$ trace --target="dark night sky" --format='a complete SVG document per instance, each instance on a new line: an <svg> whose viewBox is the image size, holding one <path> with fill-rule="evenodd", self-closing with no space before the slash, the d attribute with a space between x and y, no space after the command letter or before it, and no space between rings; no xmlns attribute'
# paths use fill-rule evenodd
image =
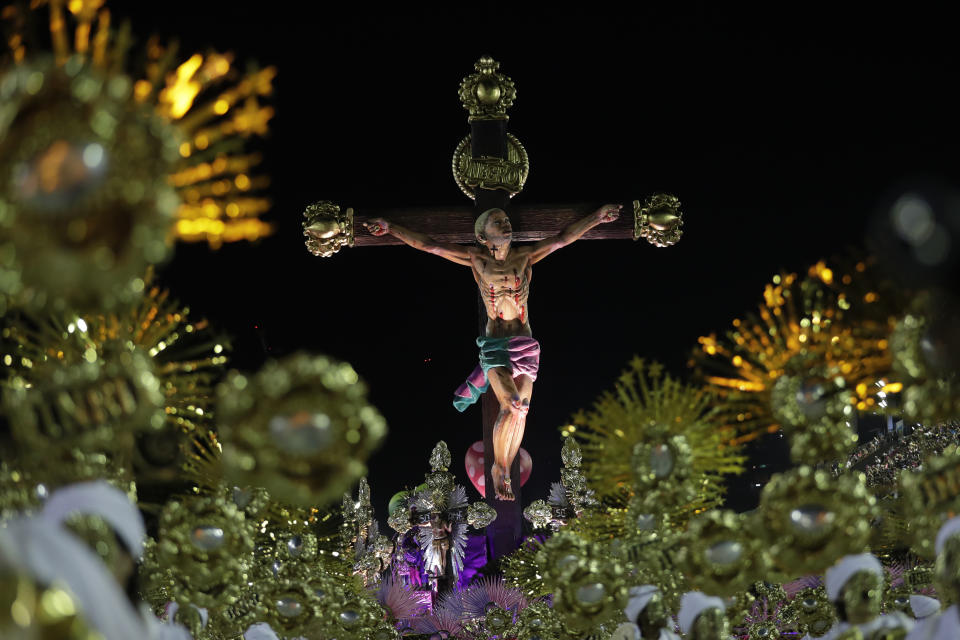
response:
<svg viewBox="0 0 960 640"><path fill-rule="evenodd" d="M476 363L477 294L469 270L405 247L349 250L325 260L310 256L301 242L301 212L308 203L324 198L362 210L387 206L467 204L450 175L450 154L469 128L456 94L460 80L482 54L492 55L519 88L509 127L531 154L531 177L517 202L630 202L660 190L677 194L685 207L685 237L674 248L658 249L644 243L583 241L537 265L531 296L531 320L544 351L524 445L534 457L534 476L524 492L527 501L544 496L550 482L559 480L559 425L611 385L633 354L662 360L672 372L686 376L685 361L699 334L725 330L733 317L754 307L768 278L781 268L797 269L862 242L871 217L889 190L920 176L957 184L955 104L950 97L959 65L942 17L932 13L838 14L831 3L804 3L753 10L646 8L629 17L611 8L568 12L483 3L486 17L445 9L382 10L361 3L259 3L169 0L162 3L113 3L115 17L131 16L135 33L180 37L183 53L212 46L278 68L272 136L262 145L270 173L276 235L256 245L235 245L212 252L201 246L182 246L161 275L182 301L232 335L237 367L254 368L265 358L307 349L350 361L371 386L372 400L389 421L390 436L370 462L373 494L381 520L391 493L422 480L431 446L445 438L457 460L480 434L479 408L460 415L450 405L452 392ZM778 443L768 443L756 451L757 462L778 454ZM732 503L748 506L752 498L739 482ZM461 482L469 484L461 464L454 464Z"/></svg>

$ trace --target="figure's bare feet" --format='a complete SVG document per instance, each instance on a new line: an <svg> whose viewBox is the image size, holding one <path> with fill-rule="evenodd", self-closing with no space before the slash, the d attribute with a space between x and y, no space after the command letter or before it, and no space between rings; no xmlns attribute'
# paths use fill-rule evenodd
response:
<svg viewBox="0 0 960 640"><path fill-rule="evenodd" d="M506 472L496 463L492 465L491 472L496 497L501 500L508 501L512 501L515 499L511 488L511 480L509 476L509 471Z"/></svg>

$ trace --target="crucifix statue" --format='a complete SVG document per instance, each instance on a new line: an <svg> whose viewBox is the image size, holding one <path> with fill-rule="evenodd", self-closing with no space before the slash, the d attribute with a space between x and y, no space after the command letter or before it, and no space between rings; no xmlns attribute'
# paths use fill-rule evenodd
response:
<svg viewBox="0 0 960 640"><path fill-rule="evenodd" d="M410 246L471 268L486 310L485 333L476 339L480 350L480 364L456 392L453 406L462 411L475 402L490 386L500 406L492 433L494 457L491 473L496 497L502 500L514 500L510 470L520 446L539 365L540 344L532 337L528 301L532 266L553 252L574 242L595 226L614 221L620 216L621 204L607 204L565 228L562 232L526 246L514 247L511 222L506 212L497 207L482 212L475 222L476 247L440 242L422 233L411 230L382 218L376 218L363 225L375 236L390 234Z"/></svg>
<svg viewBox="0 0 960 640"><path fill-rule="evenodd" d="M479 329L480 365L458 390L453 404L462 411L483 395L485 497L498 516L486 531L493 559L514 551L521 537L523 516L519 498L517 453L524 430L539 359L539 344L532 338L528 301L532 265L551 253L579 239L644 239L658 247L670 246L680 240L683 222L677 198L663 194L652 195L643 203L633 201L633 221L620 214L622 205L511 205L511 198L521 192L530 170L527 152L517 138L506 131L507 113L517 95L513 81L499 72L499 63L485 56L474 65L475 72L462 80L459 93L463 107L468 111L471 133L460 142L453 155L453 176L459 188L475 202L473 207L387 209L355 216L352 208L345 209L324 200L307 208L303 225L307 248L315 255L329 257L345 246L408 245L470 267L479 288L482 310ZM365 227L368 233L354 234L355 223ZM494 394L483 394L489 385ZM515 242L533 242L519 247Z"/></svg>

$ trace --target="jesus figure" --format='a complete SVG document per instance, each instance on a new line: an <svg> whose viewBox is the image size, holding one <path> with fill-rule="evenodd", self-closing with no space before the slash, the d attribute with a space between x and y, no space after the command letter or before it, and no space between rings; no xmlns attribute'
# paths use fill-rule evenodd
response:
<svg viewBox="0 0 960 640"><path fill-rule="evenodd" d="M480 350L479 366L456 392L454 406L462 412L491 385L498 401L499 409L493 432L494 460L491 471L495 494L499 500L513 500L510 469L521 443L539 364L540 345L532 336L529 318L528 297L532 266L554 251L575 241L596 225L617 220L622 205L608 204L564 229L561 233L527 246L513 247L511 223L506 213L498 208L487 210L476 219L474 231L480 247L439 242L425 235L378 218L365 223L367 230L375 236L390 234L410 246L471 268L486 307L487 319L485 334L476 340Z"/></svg>

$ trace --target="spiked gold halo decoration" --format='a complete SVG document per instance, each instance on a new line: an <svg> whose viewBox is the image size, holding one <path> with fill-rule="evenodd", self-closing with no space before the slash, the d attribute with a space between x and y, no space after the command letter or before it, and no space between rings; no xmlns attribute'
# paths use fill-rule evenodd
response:
<svg viewBox="0 0 960 640"><path fill-rule="evenodd" d="M111 14L102 0L51 1L41 2L5 7L3 17L14 23L9 43L15 65L29 65L44 44L34 44L32 35L43 22L49 24L54 63L68 72L82 65L109 79L112 87L119 77L132 92L123 93L128 112L143 107L176 132L175 159L164 179L178 193L179 203L174 202L176 221L165 229L181 241L206 241L213 249L225 242L252 241L271 233L272 227L258 217L270 208L270 201L259 194L269 183L268 177L255 174L262 157L246 148L248 138L267 135L274 108L259 104L261 99L271 94L276 68L270 67L240 73L235 69L231 53L197 53L178 59L175 43L167 47L156 37L148 39L145 52L146 64L140 68L127 68L132 39L128 26L111 29ZM131 171L142 170L142 166L130 166ZM127 80L120 75L126 71L131 79ZM105 158L110 161L120 160L118 156Z"/></svg>
<svg viewBox="0 0 960 640"><path fill-rule="evenodd" d="M152 487L179 483L178 475L191 439L209 436L213 423L213 382L226 358L227 346L212 336L205 321L189 319L190 311L169 298L169 293L151 284L151 273L138 282L146 293L135 304L123 305L107 313L11 314L0 339L13 380L21 379L36 393L52 394L51 380L68 378L70 370L99 365L103 371L118 370L122 375L106 377L103 388L97 395L60 388L56 415L32 421L41 424L52 419L63 433L58 445L74 446L74 440L66 437L79 422L95 420L90 408L99 406L106 422L95 428L104 431L105 446L114 450L123 439L122 432L134 426L133 469L137 482ZM137 411L126 417L121 409L130 404L129 395L134 398ZM141 364L123 375L123 365L128 361ZM63 393L74 399L72 410L67 402ZM219 483L219 475L209 483L210 489Z"/></svg>
<svg viewBox="0 0 960 640"><path fill-rule="evenodd" d="M0 267L0 292L8 304L37 308L108 308L135 298L143 290L135 285L147 266L165 260L171 248L167 236L178 200L164 178L177 158L174 132L144 109L130 108L132 81L124 76L106 76L86 67L76 58L59 69L52 61L19 66L7 72L0 81L0 212L0 246L5 257Z"/></svg>
<svg viewBox="0 0 960 640"><path fill-rule="evenodd" d="M725 338L710 335L699 338L700 349L693 359L707 387L719 396L718 411L722 424L736 430L738 443L790 428L792 457L797 461L815 462L841 455L855 443L849 424L854 411L866 411L877 407L881 394L899 391L903 386L889 381L891 366L889 335L899 300L880 286L873 287L869 261L861 261L849 266L829 266L824 260L810 267L805 278L789 273L777 274L765 288L758 313L735 319Z"/></svg>
<svg viewBox="0 0 960 640"><path fill-rule="evenodd" d="M575 437L581 444L583 473L603 506L595 515L577 519L572 525L585 532L592 526L603 527L603 534L619 536L634 530L634 523L625 521L628 505L641 508L636 515L667 516L675 524L682 526L690 515L720 503L722 474L741 472L743 459L739 447L728 445L734 435L733 429L717 428L711 393L689 386L668 375L655 363L648 365L635 357L630 369L621 375L614 391L605 393L595 402L592 410L575 415L572 424L562 428L562 435ZM609 528L618 523L623 528L619 531Z"/></svg>
<svg viewBox="0 0 960 640"><path fill-rule="evenodd" d="M336 499L366 472L365 460L386 433L385 421L366 400L366 388L350 365L319 356L297 354L280 361L270 362L252 377L232 371L218 387L218 413L225 474L230 482L242 486L263 486L275 498L295 506L321 507Z"/></svg>

